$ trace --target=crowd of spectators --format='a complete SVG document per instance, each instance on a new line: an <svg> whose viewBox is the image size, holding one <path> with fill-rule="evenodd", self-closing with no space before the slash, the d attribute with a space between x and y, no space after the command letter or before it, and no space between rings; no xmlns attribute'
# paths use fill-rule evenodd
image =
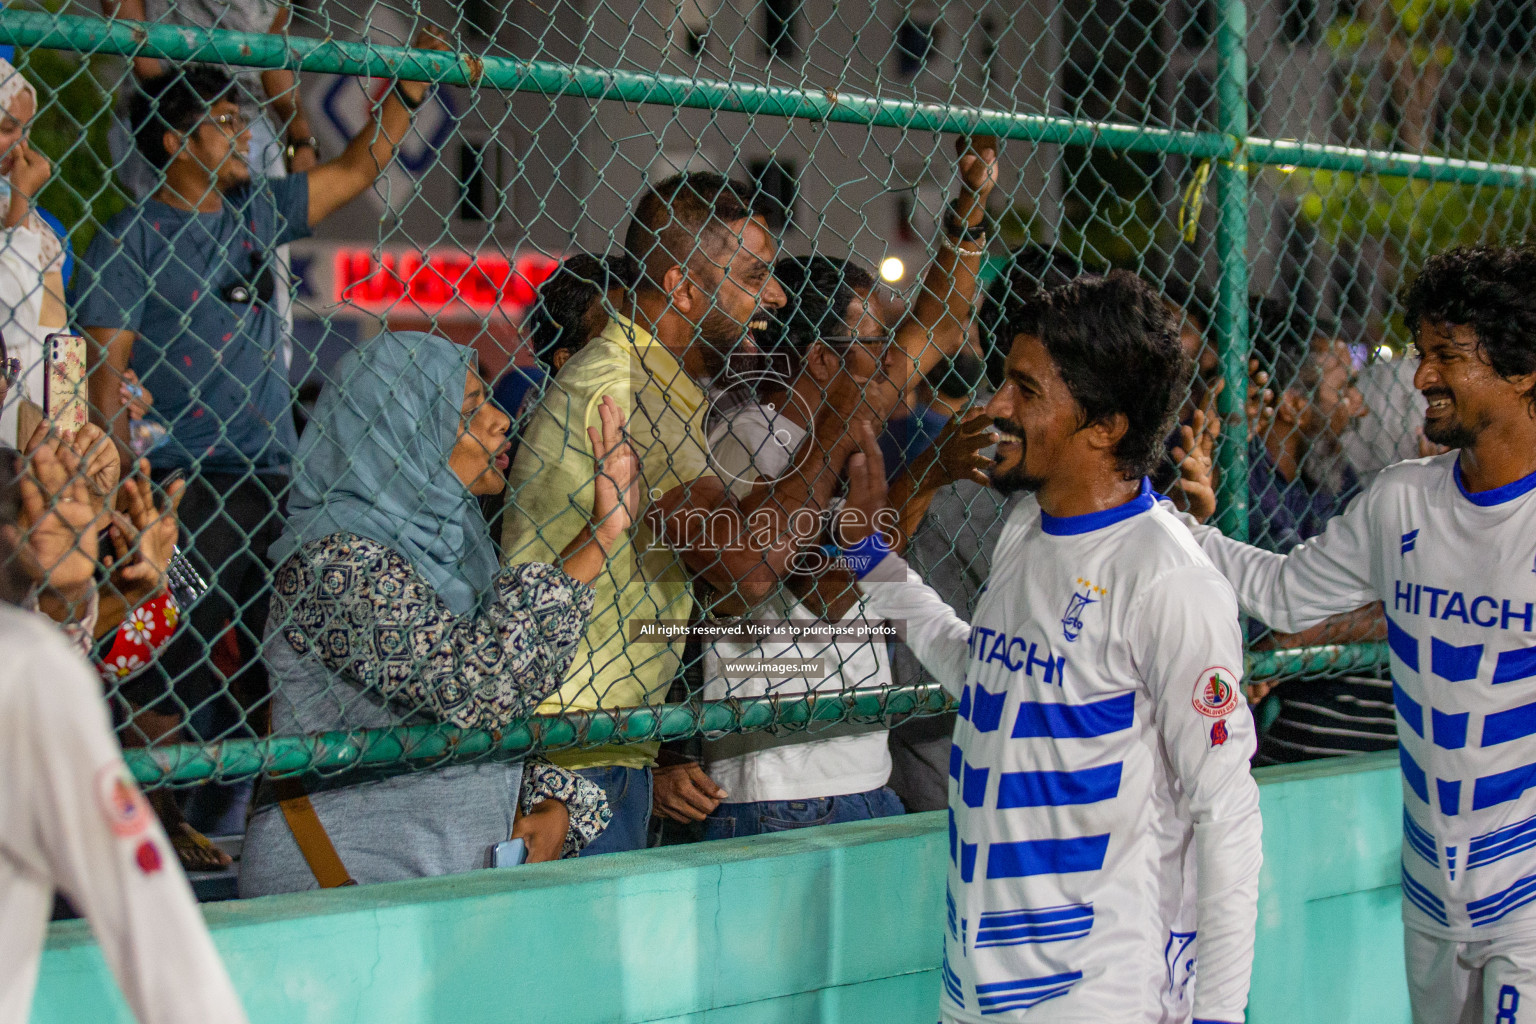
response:
<svg viewBox="0 0 1536 1024"><path fill-rule="evenodd" d="M689 666L684 640L636 637L645 620L857 625L871 621L827 528L840 512L850 471L879 459L888 476L891 543L966 616L985 582L992 544L1015 503L985 489L989 421L979 413L1014 335L1032 331L1053 290L1093 269L1062 252L1026 245L981 294L988 198L999 178L993 147L961 148L932 260L908 309L894 309L859 257L784 253L749 189L715 173L680 173L638 198L620 252L571 255L541 287L525 326L531 358L486 381L469 350L427 334L384 333L338 361L301 438L295 425L284 248L368 189L393 158L426 85L396 81L340 156L320 162L290 73L241 74L139 59L115 144L134 204L106 223L74 266L64 231L34 202L52 169L26 142L38 95L11 66L0 61L0 305L6 311L0 392L7 442L0 470L16 486L24 601L59 624L111 685L125 745L429 723L500 731L534 713L615 712L662 703L683 677L705 699L785 697L932 683L899 642L730 639L704 644ZM240 819L251 804L240 887L247 894L460 872L497 863L497 846L518 839L530 860L641 849L652 841L652 818L701 824L703 837L721 838L944 806L951 720L940 715L897 724L812 723L805 728L713 736L696 745L618 742L519 761L271 782L228 794ZM1254 303L1254 379L1247 418L1252 537L1281 552L1316 533L1358 487L1349 434L1370 413L1356 386L1358 359L1333 326L1269 301ZM1262 758L1279 761L1391 744L1390 683L1350 677L1291 682L1276 692ZM1221 371L1209 338L1209 302L1196 291L1168 292L1196 377L1156 478L1159 490L1200 519L1212 514ZM45 336L70 322L89 340L91 426L64 434L41 412L38 375ZM182 865L206 870L230 863L163 790L153 802ZM189 24L281 31L285 5L176 5ZM1383 622L1369 609L1270 646L1374 639ZM164 428L142 460L134 458L135 419ZM824 675L775 674L762 665L819 660ZM142 0L110 0L108 13L143 17Z"/></svg>

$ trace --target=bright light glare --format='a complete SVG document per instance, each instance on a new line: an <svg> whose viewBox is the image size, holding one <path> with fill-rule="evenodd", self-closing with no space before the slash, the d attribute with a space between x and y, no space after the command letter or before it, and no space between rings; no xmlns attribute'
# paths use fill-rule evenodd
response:
<svg viewBox="0 0 1536 1024"><path fill-rule="evenodd" d="M1390 362L1394 357L1394 353L1392 349L1385 345L1377 347L1375 351L1375 357L1378 362Z"/></svg>
<svg viewBox="0 0 1536 1024"><path fill-rule="evenodd" d="M885 282L894 283L901 281L905 274L905 267L903 261L897 257L891 256L883 260L880 266L880 275Z"/></svg>

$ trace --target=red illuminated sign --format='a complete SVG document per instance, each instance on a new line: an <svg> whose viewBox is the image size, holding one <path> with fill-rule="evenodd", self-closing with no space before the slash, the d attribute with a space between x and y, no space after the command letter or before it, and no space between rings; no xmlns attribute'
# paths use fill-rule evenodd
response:
<svg viewBox="0 0 1536 1024"><path fill-rule="evenodd" d="M413 307L431 315L461 305L483 313L498 308L520 309L532 304L537 287L553 273L560 261L543 255L527 254L512 260L497 254L468 254L460 252L425 253L417 251L376 253L365 249L340 249L335 254L334 300L382 312L402 312L401 306Z"/></svg>

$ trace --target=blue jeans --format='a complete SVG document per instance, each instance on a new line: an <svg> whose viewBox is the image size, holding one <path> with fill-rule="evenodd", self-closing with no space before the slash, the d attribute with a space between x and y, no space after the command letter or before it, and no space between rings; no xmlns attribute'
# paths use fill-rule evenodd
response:
<svg viewBox="0 0 1536 1024"><path fill-rule="evenodd" d="M652 805L652 770L616 767L583 768L575 773L605 790L612 815L610 823L601 835L579 853L584 857L646 848Z"/></svg>
<svg viewBox="0 0 1536 1024"><path fill-rule="evenodd" d="M704 839L709 840L750 836L835 823L867 820L906 813L901 801L888 786L863 793L803 800L736 803L721 803L705 821Z"/></svg>

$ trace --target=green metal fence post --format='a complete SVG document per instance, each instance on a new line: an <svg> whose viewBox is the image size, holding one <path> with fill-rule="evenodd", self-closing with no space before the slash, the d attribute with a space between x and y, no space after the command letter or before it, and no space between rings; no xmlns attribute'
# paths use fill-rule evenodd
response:
<svg viewBox="0 0 1536 1024"><path fill-rule="evenodd" d="M1226 386L1219 403L1224 423L1219 449L1218 525L1226 535L1247 540L1248 500L1247 432L1244 411L1248 374L1248 272L1246 251L1249 205L1247 148L1248 118L1245 0L1223 0L1218 28L1218 128L1232 142L1229 156L1216 162L1215 179L1218 219L1216 243L1219 268L1216 320L1217 345Z"/></svg>

